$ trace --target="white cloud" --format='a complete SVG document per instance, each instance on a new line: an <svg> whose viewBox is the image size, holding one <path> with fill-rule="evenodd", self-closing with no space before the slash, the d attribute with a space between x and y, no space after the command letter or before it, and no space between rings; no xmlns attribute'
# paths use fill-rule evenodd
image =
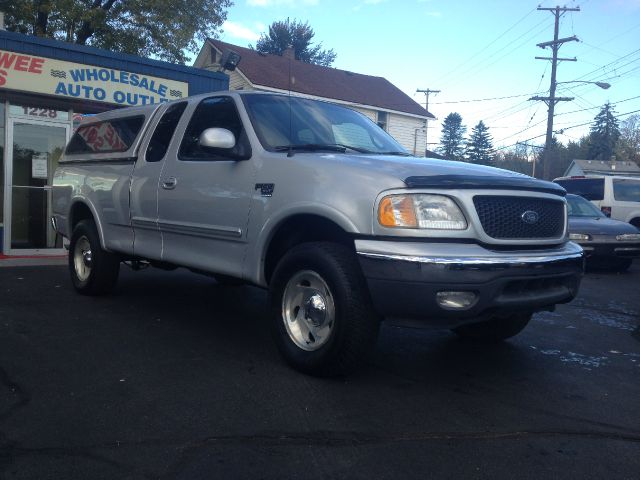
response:
<svg viewBox="0 0 640 480"><path fill-rule="evenodd" d="M257 41L259 38L259 34L248 28L238 23L235 23L227 20L223 23L222 27L223 31L233 37L245 40L253 41Z"/></svg>

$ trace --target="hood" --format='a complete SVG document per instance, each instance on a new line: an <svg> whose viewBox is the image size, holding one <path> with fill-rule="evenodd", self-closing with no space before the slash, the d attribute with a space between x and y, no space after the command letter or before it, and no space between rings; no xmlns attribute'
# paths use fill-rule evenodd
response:
<svg viewBox="0 0 640 480"><path fill-rule="evenodd" d="M639 233L640 231L632 225L628 223L604 217L581 217L569 216L569 233L581 233L595 235L615 235L635 233Z"/></svg>
<svg viewBox="0 0 640 480"><path fill-rule="evenodd" d="M562 187L557 184L536 179L523 174L497 168L455 161L433 159L413 157L374 155L356 155L340 156L341 160L350 163L352 167L362 167L370 171L374 170L402 181L410 188L488 189L508 189L541 191L563 196L567 193Z"/></svg>

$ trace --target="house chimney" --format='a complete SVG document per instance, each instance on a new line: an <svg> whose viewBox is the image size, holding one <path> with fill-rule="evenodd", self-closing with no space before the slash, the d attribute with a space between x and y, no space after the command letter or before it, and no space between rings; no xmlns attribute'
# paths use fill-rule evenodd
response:
<svg viewBox="0 0 640 480"><path fill-rule="evenodd" d="M295 50L293 46L292 45L288 45L282 55L284 58L288 58L292 60L295 60Z"/></svg>

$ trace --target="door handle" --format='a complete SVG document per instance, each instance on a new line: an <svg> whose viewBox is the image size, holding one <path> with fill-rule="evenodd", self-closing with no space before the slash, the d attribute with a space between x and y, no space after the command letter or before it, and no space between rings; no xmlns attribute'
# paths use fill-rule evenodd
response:
<svg viewBox="0 0 640 480"><path fill-rule="evenodd" d="M162 181L162 188L167 190L171 190L175 188L177 184L177 178L173 177L169 177Z"/></svg>

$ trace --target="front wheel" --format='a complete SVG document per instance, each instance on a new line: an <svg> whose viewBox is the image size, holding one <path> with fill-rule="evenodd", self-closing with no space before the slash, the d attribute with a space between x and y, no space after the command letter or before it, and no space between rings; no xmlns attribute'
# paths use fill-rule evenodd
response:
<svg viewBox="0 0 640 480"><path fill-rule="evenodd" d="M111 292L115 286L119 273L120 259L116 254L103 250L101 246L99 236L93 220L82 220L75 227L71 237L69 249L69 269L74 288L80 293L86 295L101 295Z"/></svg>
<svg viewBox="0 0 640 480"><path fill-rule="evenodd" d="M285 360L293 367L305 373L322 376L345 375L354 370L366 357L376 339L380 321L372 306L365 280L354 253L345 246L327 242L315 242L298 245L288 252L278 264L270 282L270 299L272 311L272 328L277 345Z"/></svg>
<svg viewBox="0 0 640 480"><path fill-rule="evenodd" d="M532 313L521 313L510 315L506 317L496 317L482 322L464 325L453 329L456 334L462 338L470 339L487 342L496 342L504 340L519 334L528 324L532 317Z"/></svg>

